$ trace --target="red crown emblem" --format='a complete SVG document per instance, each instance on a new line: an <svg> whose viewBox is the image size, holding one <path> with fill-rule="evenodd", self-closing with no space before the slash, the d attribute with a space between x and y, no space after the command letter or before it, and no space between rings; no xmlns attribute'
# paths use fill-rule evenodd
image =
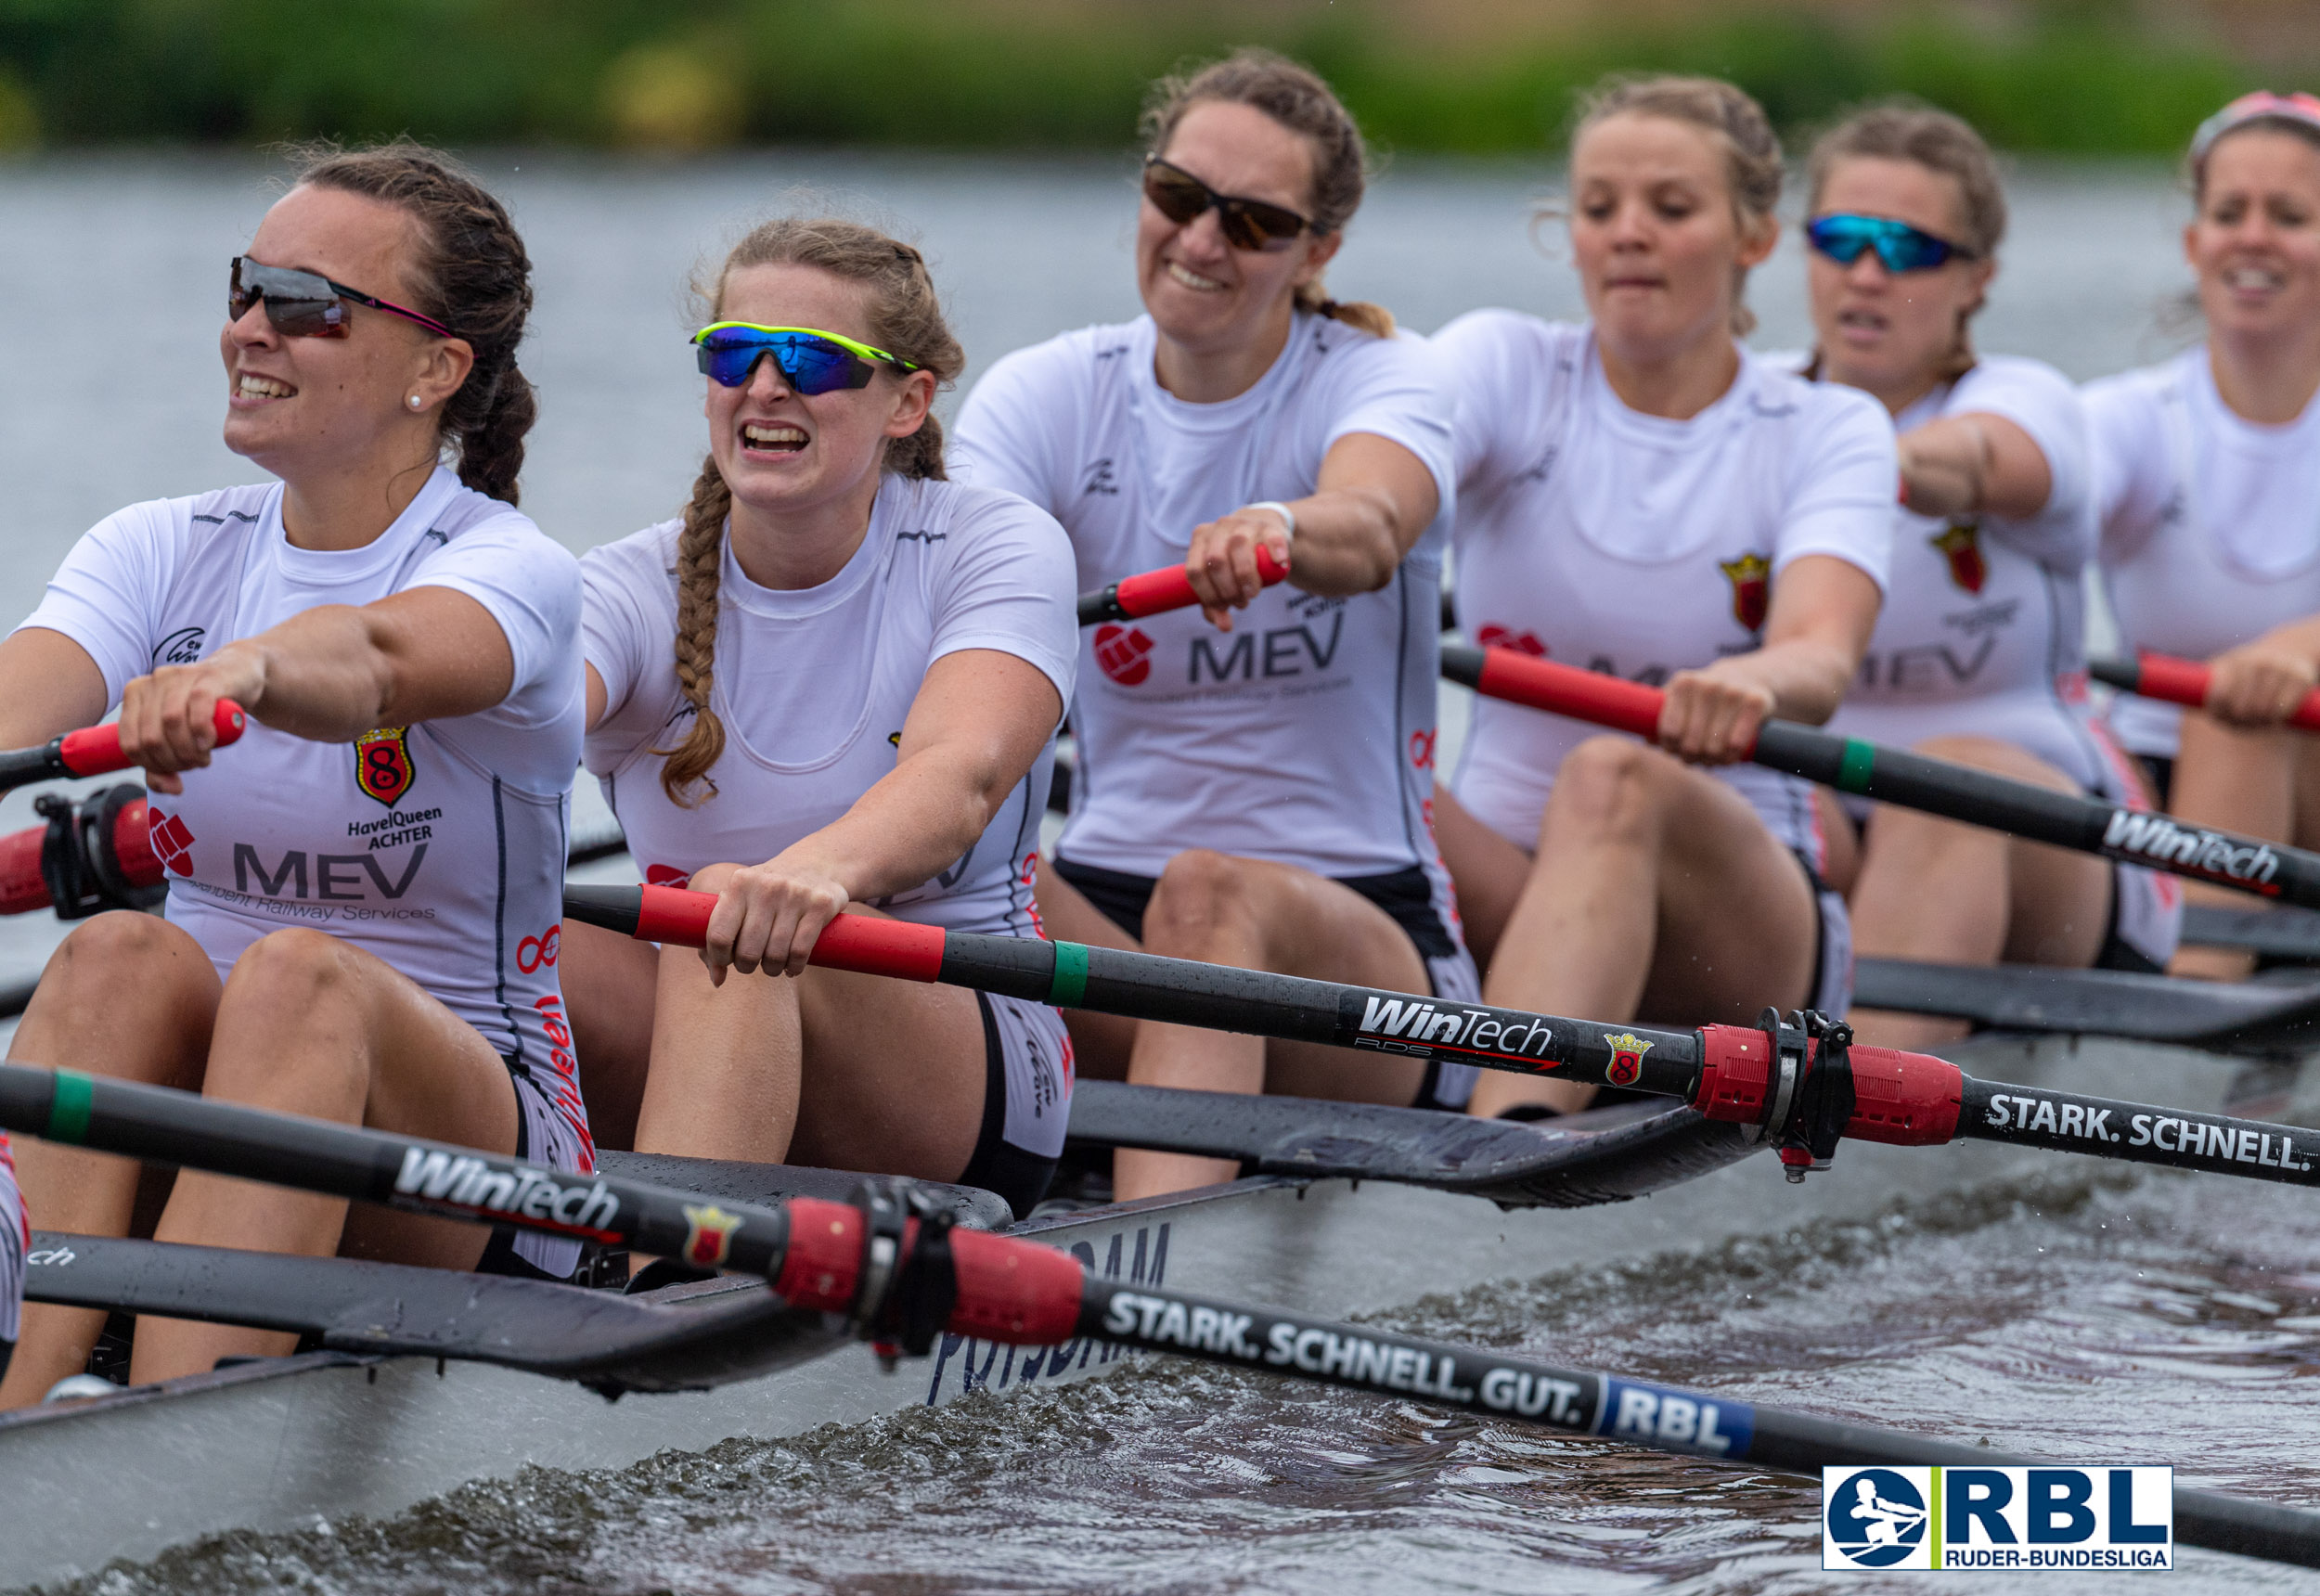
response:
<svg viewBox="0 0 2320 1596"><path fill-rule="evenodd" d="M410 788L415 773L407 742L407 727L385 727L363 733L354 741L357 785L365 794L391 808Z"/></svg>
<svg viewBox="0 0 2320 1596"><path fill-rule="evenodd" d="M1098 627L1092 642L1097 663L1108 678L1125 687L1139 686L1149 677L1151 667L1150 656L1154 646L1153 639L1137 627L1107 624Z"/></svg>
<svg viewBox="0 0 2320 1596"><path fill-rule="evenodd" d="M1770 563L1762 554L1749 552L1732 561L1719 561L1719 567L1732 586L1732 611L1736 622L1746 630L1756 633L1763 627L1768 611Z"/></svg>
<svg viewBox="0 0 2320 1596"><path fill-rule="evenodd" d="M1652 1041L1637 1037L1631 1032L1604 1035L1604 1041L1612 1051L1612 1061L1606 1071L1606 1080L1614 1087L1631 1087L1640 1077L1643 1058L1656 1044Z"/></svg>
<svg viewBox="0 0 2320 1596"><path fill-rule="evenodd" d="M1928 544L1946 557L1951 579L1957 587L1970 594L1979 594L1986 581L1988 573L1986 560L1978 543L1978 526L1976 521L1952 522L1943 532L1928 537Z"/></svg>

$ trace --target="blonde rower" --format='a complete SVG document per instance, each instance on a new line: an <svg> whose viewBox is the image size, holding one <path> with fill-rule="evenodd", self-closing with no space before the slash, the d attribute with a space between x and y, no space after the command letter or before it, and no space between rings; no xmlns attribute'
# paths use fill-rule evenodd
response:
<svg viewBox="0 0 2320 1596"><path fill-rule="evenodd" d="M1038 936L1032 884L1055 732L1072 689L1077 641L1069 547L1050 517L1006 493L946 481L942 431L929 406L963 363L917 250L844 220L781 219L758 227L735 247L712 285L697 339L710 449L683 515L586 557L587 766L599 778L647 875L719 895L704 953L646 946L575 923L564 945L589 1092L612 1136L649 1152L901 1174L985 1186L1026 1213L1046 1188L1068 1117L1071 1045L1054 1010L1016 1000L806 967L819 932L843 909L1001 935Z"/></svg>
<svg viewBox="0 0 2320 1596"><path fill-rule="evenodd" d="M1799 379L1745 350L1744 281L1774 247L1782 155L1760 109L1733 86L1706 79L1619 82L1592 97L1579 122L1571 158L1569 238L1592 321L1562 326L1500 310L1463 316L1434 340L1459 385L1457 581L1461 624L1470 637L1668 687L1657 747L1516 706L1480 700L1441 822L1442 841L1488 972L1485 999L1501 1005L1617 1021L1747 1023L1766 1005L1843 1010L1850 979L1845 906L1819 882L1826 850L1808 785L1737 761L1767 715L1818 724L1833 712L1857 669L1880 603L1897 477L1891 425L1867 395ZM1492 1074L1476 1086L1473 1112L1568 1110L1588 1089Z"/></svg>

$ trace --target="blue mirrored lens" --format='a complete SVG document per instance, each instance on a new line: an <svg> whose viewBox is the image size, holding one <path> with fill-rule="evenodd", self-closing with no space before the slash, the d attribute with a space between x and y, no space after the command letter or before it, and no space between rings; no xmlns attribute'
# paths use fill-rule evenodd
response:
<svg viewBox="0 0 2320 1596"><path fill-rule="evenodd" d="M860 385L857 371L866 380L870 368L847 351L827 341L799 334L754 335L728 332L716 334L698 345L700 368L722 386L738 387L747 383L759 360L770 355L795 391L807 397Z"/></svg>
<svg viewBox="0 0 2320 1596"><path fill-rule="evenodd" d="M1819 217L1808 223L1806 230L1812 248L1841 265L1851 265L1865 250L1874 249L1885 269L1897 274L1940 266L1954 252L1948 242L1893 219L1847 215Z"/></svg>

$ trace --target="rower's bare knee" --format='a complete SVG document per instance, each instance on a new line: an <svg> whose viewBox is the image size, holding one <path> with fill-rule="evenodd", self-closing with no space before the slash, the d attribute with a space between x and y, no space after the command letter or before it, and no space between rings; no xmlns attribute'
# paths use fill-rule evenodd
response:
<svg viewBox="0 0 2320 1596"><path fill-rule="evenodd" d="M1176 957L1198 957L1230 944L1261 937L1260 909L1249 882L1249 862L1209 850L1192 849L1176 855L1162 870L1146 908L1143 920L1144 945L1151 951Z"/></svg>
<svg viewBox="0 0 2320 1596"><path fill-rule="evenodd" d="M240 954L230 972L219 1008L217 1033L232 1044L219 1050L233 1056L256 1050L245 1044L261 1039L283 1044L299 1036L358 1030L364 983L357 963L364 956L352 946L322 932L292 927L267 934Z"/></svg>
<svg viewBox="0 0 2320 1596"><path fill-rule="evenodd" d="M1578 744L1562 761L1540 824L1542 851L1550 835L1562 844L1583 841L1630 843L1642 841L1656 833L1659 823L1658 793L1669 766L1666 758L1643 744L1623 737L1598 736Z"/></svg>
<svg viewBox="0 0 2320 1596"><path fill-rule="evenodd" d="M715 895L722 892L735 875L744 867L737 863L726 862L709 865L692 873L686 884L690 890Z"/></svg>
<svg viewBox="0 0 2320 1596"><path fill-rule="evenodd" d="M1914 751L1930 757L1991 772L2057 791L2076 793L2081 789L2069 775L2022 748L2001 740L1971 736L1933 738L1916 744Z"/></svg>
<svg viewBox="0 0 2320 1596"><path fill-rule="evenodd" d="M75 928L52 955L41 979L41 993L79 998L100 995L109 1003L150 993L154 982L169 983L176 971L207 972L208 957L186 932L157 916L132 910L114 910L93 917Z"/></svg>
<svg viewBox="0 0 2320 1596"><path fill-rule="evenodd" d="M179 1048L154 1049L121 1045L134 1037L177 1038L205 1035L216 1002L217 980L208 956L184 930L154 915L118 909L97 916L77 926L50 957L10 1049L45 1049L58 1042L59 1031L105 1038L100 1058L79 1057L79 1066L142 1079L173 1080Z"/></svg>

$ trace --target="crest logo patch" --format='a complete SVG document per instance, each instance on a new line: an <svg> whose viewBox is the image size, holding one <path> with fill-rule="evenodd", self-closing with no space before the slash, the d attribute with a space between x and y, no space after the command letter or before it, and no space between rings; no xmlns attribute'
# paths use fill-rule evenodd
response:
<svg viewBox="0 0 2320 1596"><path fill-rule="evenodd" d="M741 1216L729 1214L712 1204L696 1206L688 1204L682 1209L690 1229L681 1253L685 1262L695 1268L713 1269L721 1266L727 1261L732 1238L743 1223Z"/></svg>
<svg viewBox="0 0 2320 1596"><path fill-rule="evenodd" d="M365 794L391 808L407 792L416 776L407 740L407 727L379 728L362 734L354 742L357 785Z"/></svg>
<svg viewBox="0 0 2320 1596"><path fill-rule="evenodd" d="M1944 531L1928 538L1928 544L1946 558L1951 579L1957 587L1970 594L1979 594L1986 581L1988 573L1986 560L1978 542L1978 523L1971 521L1952 522Z"/></svg>
<svg viewBox="0 0 2320 1596"><path fill-rule="evenodd" d="M1719 567L1732 586L1732 612L1736 622L1745 629L1751 632L1760 631L1764 624L1769 606L1770 561L1760 553L1749 552L1732 561L1719 561Z"/></svg>
<svg viewBox="0 0 2320 1596"><path fill-rule="evenodd" d="M1654 1041L1637 1037L1630 1032L1604 1035L1604 1042L1612 1050L1613 1060L1606 1072L1606 1079L1612 1086L1631 1087L1640 1076L1643 1055L1656 1045Z"/></svg>

